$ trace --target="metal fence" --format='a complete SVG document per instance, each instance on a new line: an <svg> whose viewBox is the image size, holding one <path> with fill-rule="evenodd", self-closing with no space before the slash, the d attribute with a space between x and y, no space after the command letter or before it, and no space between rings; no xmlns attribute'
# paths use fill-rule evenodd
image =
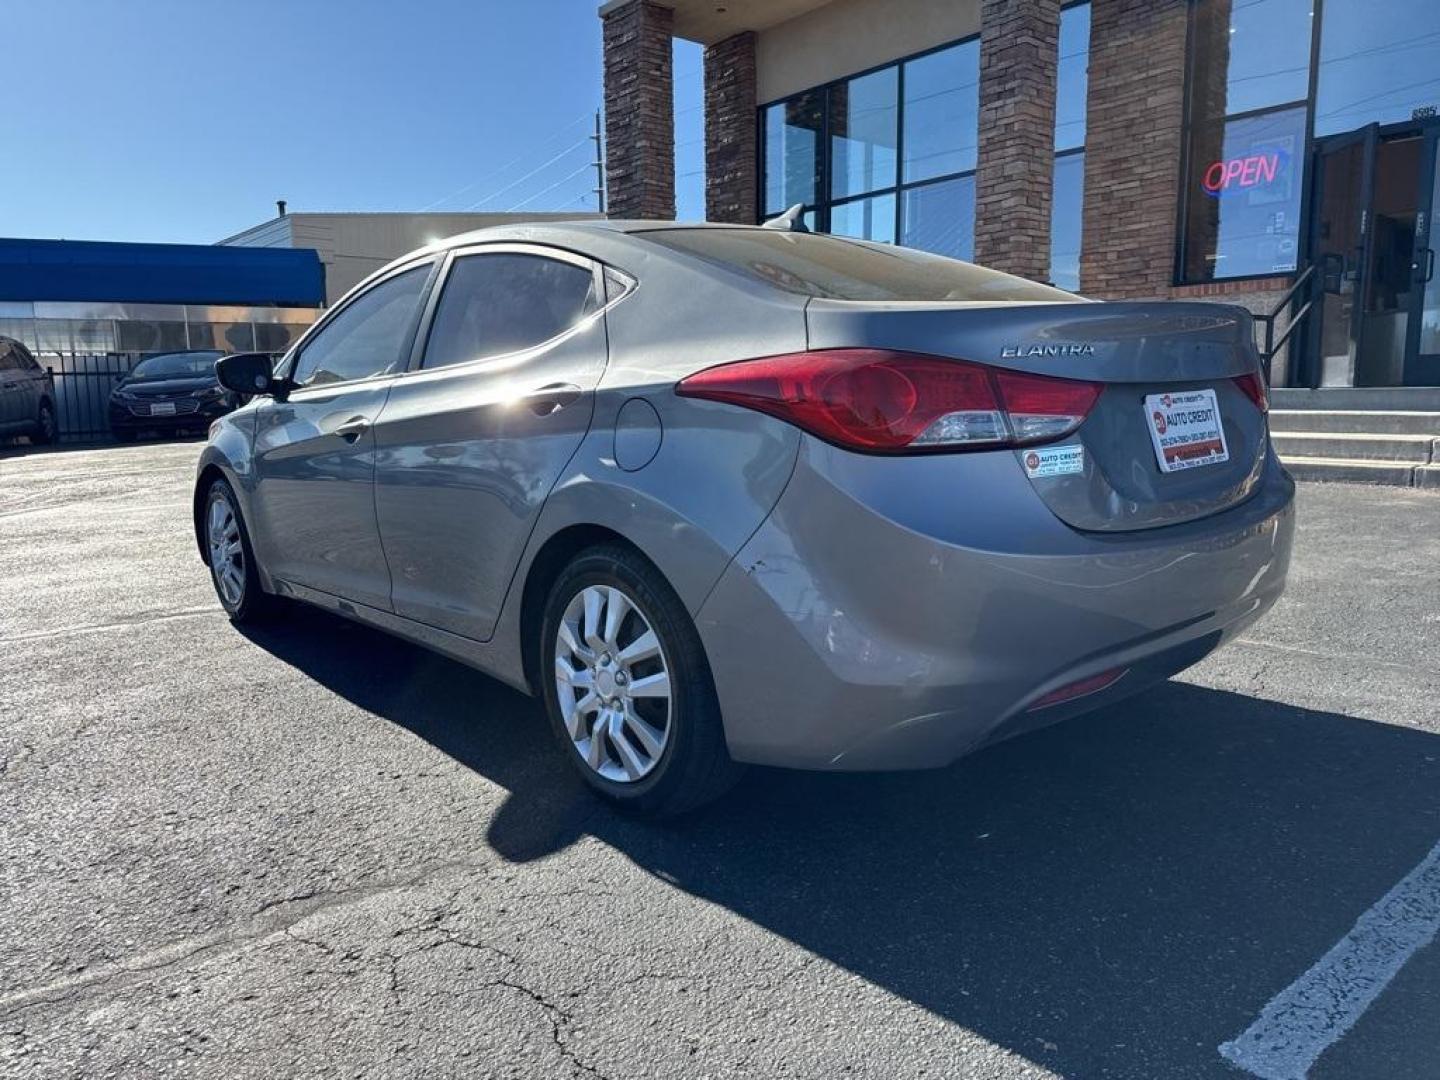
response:
<svg viewBox="0 0 1440 1080"><path fill-rule="evenodd" d="M142 357L141 353L77 353L39 352L35 358L52 376L56 398L55 406L60 441L90 441L109 438L108 405L111 391Z"/></svg>

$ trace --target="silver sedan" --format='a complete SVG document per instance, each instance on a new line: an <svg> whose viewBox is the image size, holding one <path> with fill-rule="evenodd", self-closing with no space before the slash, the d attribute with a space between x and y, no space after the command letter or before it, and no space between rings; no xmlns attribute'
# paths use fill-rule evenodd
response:
<svg viewBox="0 0 1440 1080"><path fill-rule="evenodd" d="M1119 699L1191 665L1265 613L1284 587L1293 533L1293 484L1274 456L1249 315L1239 308L1197 303L1099 303L972 265L916 252L782 228L594 222L511 226L457 236L404 257L355 288L278 361L247 353L218 362L220 381L253 401L215 423L200 460L193 510L197 539L223 605L237 623L275 614L283 599L302 600L423 644L542 697L565 755L600 794L645 813L677 813L722 793L744 762L839 771L935 767L991 743Z"/></svg>

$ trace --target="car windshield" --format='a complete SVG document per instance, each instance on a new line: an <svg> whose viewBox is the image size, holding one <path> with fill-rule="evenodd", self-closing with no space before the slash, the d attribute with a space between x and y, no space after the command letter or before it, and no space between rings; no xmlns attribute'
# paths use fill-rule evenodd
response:
<svg viewBox="0 0 1440 1080"><path fill-rule="evenodd" d="M637 234L652 242L793 293L812 297L858 301L990 301L1075 302L1078 297L1064 291L968 263L914 250L823 235L751 228L685 228L647 231Z"/></svg>
<svg viewBox="0 0 1440 1080"><path fill-rule="evenodd" d="M225 354L219 351L199 351L156 355L142 360L130 373L127 381L140 381L195 377L213 375L215 362Z"/></svg>

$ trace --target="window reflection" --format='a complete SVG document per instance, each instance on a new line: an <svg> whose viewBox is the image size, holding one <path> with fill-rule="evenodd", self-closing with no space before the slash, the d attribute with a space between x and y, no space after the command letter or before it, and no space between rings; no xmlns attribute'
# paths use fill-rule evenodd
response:
<svg viewBox="0 0 1440 1080"><path fill-rule="evenodd" d="M977 160L978 116L979 42L971 40L905 63L904 181L912 182L975 169Z"/></svg>
<svg viewBox="0 0 1440 1080"><path fill-rule="evenodd" d="M1072 292L1078 291L1083 211L1084 154L1080 152L1058 156L1055 161L1054 181L1052 202L1050 279L1053 284Z"/></svg>
<svg viewBox="0 0 1440 1080"><path fill-rule="evenodd" d="M896 150L898 127L898 69L892 67L833 86L829 94L831 165L831 197L838 198L895 186L897 161Z"/></svg>
<svg viewBox="0 0 1440 1080"><path fill-rule="evenodd" d="M968 261L974 258L974 177L967 176L908 189L904 192L902 244L934 253Z"/></svg>
<svg viewBox="0 0 1440 1080"><path fill-rule="evenodd" d="M895 220L896 208L895 195L892 193L834 205L831 210L831 234L888 243L895 243Z"/></svg>
<svg viewBox="0 0 1440 1080"><path fill-rule="evenodd" d="M766 213L778 213L797 203L812 204L816 202L820 160L820 140L824 122L823 91L812 91L791 100L770 106L765 113Z"/></svg>
<svg viewBox="0 0 1440 1080"><path fill-rule="evenodd" d="M1055 149L1059 151L1081 147L1085 142L1090 28L1090 5L1086 3L1064 9L1061 14L1058 46Z"/></svg>
<svg viewBox="0 0 1440 1080"><path fill-rule="evenodd" d="M1315 113L1315 134L1320 135L1348 131L1372 122L1385 123L1409 120L1417 108L1440 105L1440 69L1435 62L1440 53L1440 0L1324 0Z"/></svg>

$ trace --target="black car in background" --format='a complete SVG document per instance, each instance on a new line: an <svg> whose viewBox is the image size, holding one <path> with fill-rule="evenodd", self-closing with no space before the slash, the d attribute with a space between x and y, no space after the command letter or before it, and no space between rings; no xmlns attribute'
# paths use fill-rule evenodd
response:
<svg viewBox="0 0 1440 1080"><path fill-rule="evenodd" d="M12 338L0 336L0 438L28 435L34 443L47 444L55 442L58 432L55 406L56 396L51 376L36 361L24 344Z"/></svg>
<svg viewBox="0 0 1440 1080"><path fill-rule="evenodd" d="M142 432L176 433L188 430L205 431L213 420L237 407L241 402L238 395L220 386L215 374L215 363L224 353L218 350L194 350L153 355L139 362L112 391L109 402L109 422L112 433L121 441L133 440Z"/></svg>

